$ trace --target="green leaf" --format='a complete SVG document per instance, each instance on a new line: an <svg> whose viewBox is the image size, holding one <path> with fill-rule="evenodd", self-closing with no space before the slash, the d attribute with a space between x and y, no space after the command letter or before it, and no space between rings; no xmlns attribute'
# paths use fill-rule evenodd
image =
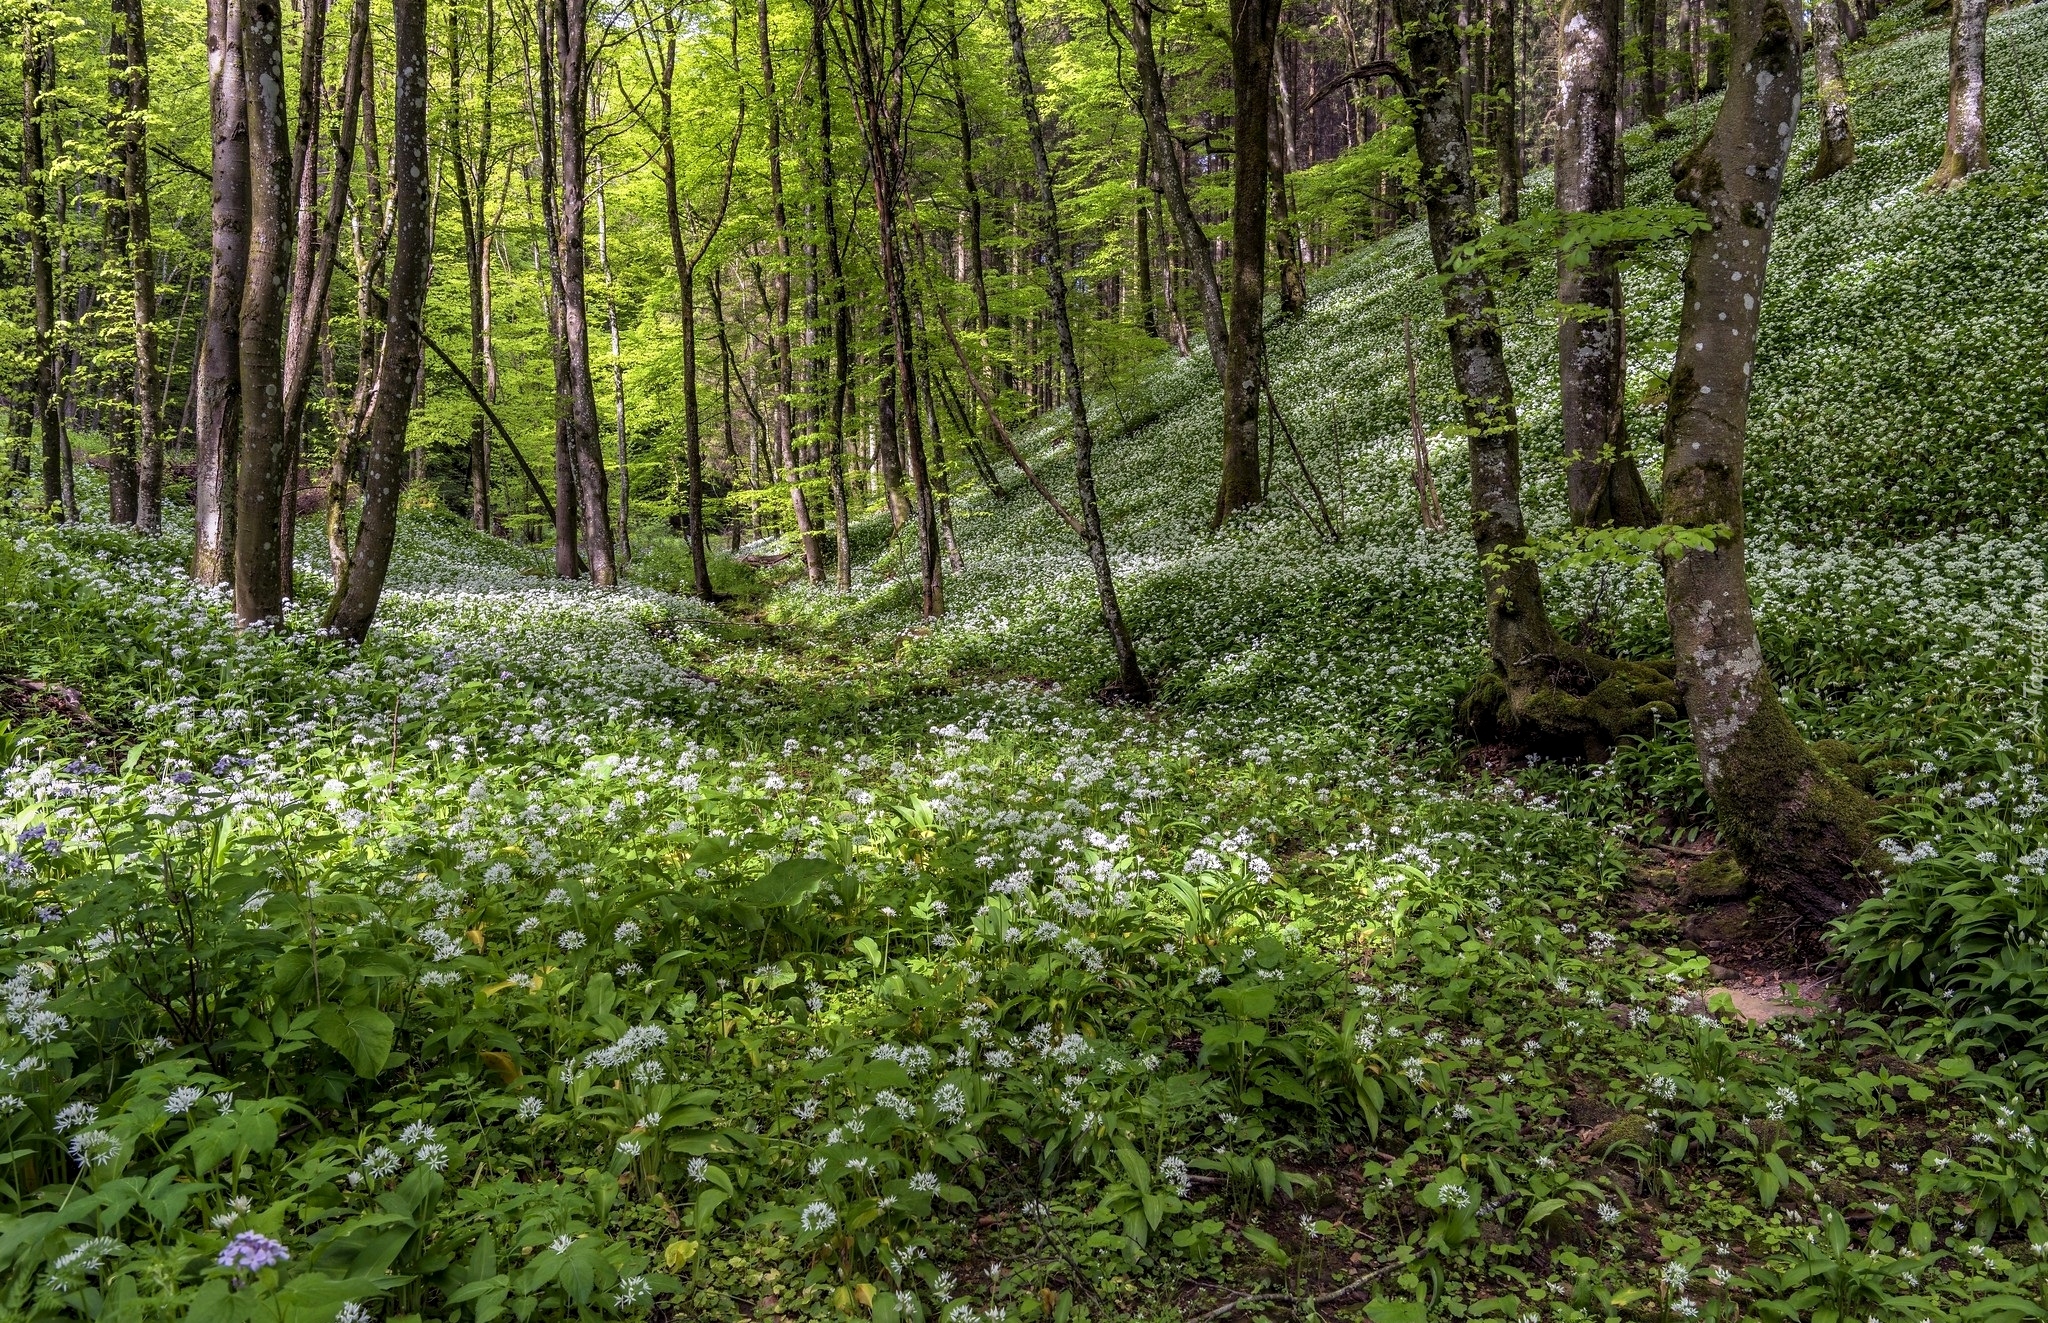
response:
<svg viewBox="0 0 2048 1323"><path fill-rule="evenodd" d="M325 1008L313 1022L314 1031L320 1040L340 1053L362 1078L372 1078L384 1067L391 1053L395 1034L394 1022L384 1013L368 1003L353 1006Z"/></svg>
<svg viewBox="0 0 2048 1323"><path fill-rule="evenodd" d="M814 857L801 857L776 863L759 879L743 888L737 897L742 903L761 908L779 908L791 905L804 897L837 868L831 861Z"/></svg>

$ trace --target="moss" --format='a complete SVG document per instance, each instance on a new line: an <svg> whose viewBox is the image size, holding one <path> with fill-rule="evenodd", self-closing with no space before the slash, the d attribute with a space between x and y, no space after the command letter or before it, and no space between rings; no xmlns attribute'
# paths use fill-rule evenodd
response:
<svg viewBox="0 0 2048 1323"><path fill-rule="evenodd" d="M1670 675L1670 666L1609 658L1562 642L1542 666L1528 666L1512 679L1495 670L1477 681L1458 706L1460 730L1481 743L1500 741L1550 755L1601 760L1626 738L1648 736L1659 721L1676 720L1680 713L1678 693Z"/></svg>
<svg viewBox="0 0 2048 1323"><path fill-rule="evenodd" d="M1629 1113L1617 1118L1607 1125L1590 1143L1590 1147L1601 1156L1613 1154L1617 1150L1633 1149L1648 1152L1658 1143L1658 1133L1656 1124L1640 1113Z"/></svg>
<svg viewBox="0 0 2048 1323"><path fill-rule="evenodd" d="M1749 894L1751 881L1732 851L1724 849L1715 851L1687 869L1683 890L1684 898L1689 902L1730 900L1739 899Z"/></svg>
<svg viewBox="0 0 2048 1323"><path fill-rule="evenodd" d="M1783 898L1807 924L1818 926L1840 917L1868 892L1855 867L1871 846L1870 824L1878 812L1875 802L1841 773L1803 737L1768 689L1760 706L1725 753L1710 789L1724 840L1761 891Z"/></svg>

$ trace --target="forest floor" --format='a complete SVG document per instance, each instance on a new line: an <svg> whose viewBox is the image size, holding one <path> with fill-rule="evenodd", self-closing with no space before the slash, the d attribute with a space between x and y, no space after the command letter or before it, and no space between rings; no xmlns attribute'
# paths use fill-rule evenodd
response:
<svg viewBox="0 0 2048 1323"><path fill-rule="evenodd" d="M1451 697L1484 663L1470 547L1418 529L1407 484L1401 316L1432 328L1419 236L1396 234L1325 276L1304 319L1274 334L1275 389L1337 504L1341 546L1316 539L1276 470L1267 512L1205 534L1216 407L1198 362L1159 361L1104 392L1103 482L1126 607L1165 700L1144 710L1094 701L1109 671L1079 554L1024 492L963 498L947 618L921 623L885 519L862 524L857 592L845 599L721 560L723 611L673 594L678 546L646 544L630 587L606 594L549 581L534 555L415 510L372 642L353 654L307 629L326 591L309 560L290 630L236 636L219 595L189 584L176 540L8 523L0 540L0 693L0 994L0 1314L331 1319L351 1300L384 1317L1195 1319L1359 1312L1380 1323L1440 1317L2048 1319L2048 839L2038 666L2048 594L2047 271L2038 260L2048 186L2048 5L1994 16L1989 107L1997 168L1958 194L1917 191L1939 151L1943 37L1899 21L1851 55L1861 153L1853 172L1788 192L1773 264L1752 431L1755 586L1771 664L1808 734L1851 743L1886 804L1891 877L1824 949L1775 943L1767 914L1694 872L1712 841L1691 747L1678 727L1588 767L1469 751L1450 731ZM1593 643L1640 656L1664 649L1651 568L1549 566L1554 610ZM1552 370L1535 287L1515 304L1531 503L1547 529L1562 522ZM1636 436L1655 435L1654 347L1676 286L1668 253L1636 268ZM1629 137L1635 202L1654 203L1690 125L1672 142ZM292 1258L244 1281L215 1259L244 1230L278 1239ZM1425 418L1450 416L1440 354L1423 354ZM1446 509L1461 503L1459 446L1438 442ZM1031 442L1050 476L1065 478L1057 419Z"/></svg>

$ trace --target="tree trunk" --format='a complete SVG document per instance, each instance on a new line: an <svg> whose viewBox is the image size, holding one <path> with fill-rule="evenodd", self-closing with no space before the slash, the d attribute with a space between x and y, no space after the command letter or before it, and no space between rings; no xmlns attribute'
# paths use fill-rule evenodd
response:
<svg viewBox="0 0 2048 1323"><path fill-rule="evenodd" d="M1441 279L1453 375L1468 434L1473 531L1486 598L1488 633L1495 670L1465 698L1460 714L1474 733L1594 756L1673 709L1671 684L1647 666L1608 660L1570 646L1555 632L1546 611L1536 562L1530 557L1520 490L1518 427L1512 385L1490 287L1481 269L1452 267L1452 254L1478 236L1477 192L1460 96L1457 27L1451 0L1397 0L1408 56L1408 74L1382 63L1374 68L1402 80L1422 169L1422 194L1434 263Z"/></svg>
<svg viewBox="0 0 2048 1323"><path fill-rule="evenodd" d="M1988 166L1984 118L1986 41L1989 0L1952 0L1949 64L1949 90L1946 143L1942 161L1929 182L1930 189L1942 190L1959 186L1967 176Z"/></svg>
<svg viewBox="0 0 2048 1323"><path fill-rule="evenodd" d="M1281 0L1232 0L1232 80L1234 92L1231 292L1223 380L1223 453L1218 498L1210 526L1220 528L1234 511L1258 503L1262 498L1258 457L1258 434L1264 354L1263 316L1268 202L1268 144L1274 48Z"/></svg>
<svg viewBox="0 0 2048 1323"><path fill-rule="evenodd" d="M1732 13L1730 0L1707 0L1712 18L1706 37L1705 76L1700 90L1703 96L1723 91L1728 83L1730 58Z"/></svg>
<svg viewBox="0 0 2048 1323"><path fill-rule="evenodd" d="M1662 74L1665 18L1662 0L1636 0L1635 13L1640 61L1638 92L1638 105L1642 121L1661 130L1665 122L1665 102Z"/></svg>
<svg viewBox="0 0 2048 1323"><path fill-rule="evenodd" d="M1494 0L1489 41L1489 69L1491 74L1493 110L1491 124L1498 186L1500 223L1513 224L1519 220L1520 191L1523 168L1521 159L1516 49L1518 21L1518 0Z"/></svg>
<svg viewBox="0 0 2048 1323"><path fill-rule="evenodd" d="M572 470L578 530L593 585L615 587L617 576L609 521L610 513L590 358L586 292L587 130L591 69L587 30L588 0L542 0L548 12L554 71L554 120L559 197L555 210L554 285L559 304L566 413L562 448Z"/></svg>
<svg viewBox="0 0 2048 1323"><path fill-rule="evenodd" d="M615 541L615 553L618 565L623 568L630 560L630 495L629 452L622 364L613 279L608 260L607 215L604 173L599 172L597 190L600 269L604 277L606 321L614 402L615 437L618 457L618 523Z"/></svg>
<svg viewBox="0 0 2048 1323"><path fill-rule="evenodd" d="M288 459L283 401L283 317L290 270L291 162L286 122L281 17L277 0L243 0L242 33L248 132L249 207L247 269L240 310L239 361L241 392L240 451L236 468L235 611L238 626L282 624L284 599L279 573L280 509Z"/></svg>
<svg viewBox="0 0 2048 1323"><path fill-rule="evenodd" d="M1167 113L1163 81L1151 35L1151 0L1132 0L1130 38L1139 77L1139 104L1164 195L1180 239L1187 270L1196 287L1211 359L1220 382L1226 375L1228 331L1220 283L1216 275L1210 242L1193 210L1187 189L1178 146Z"/></svg>
<svg viewBox="0 0 2048 1323"><path fill-rule="evenodd" d="M1151 173L1149 140L1140 140L1137 156L1135 226L1135 261L1138 295L1138 325L1147 335L1156 337L1159 333L1154 290L1147 193Z"/></svg>
<svg viewBox="0 0 2048 1323"><path fill-rule="evenodd" d="M481 84L482 108L478 123L479 143L474 159L470 156L463 129L463 62L459 6L450 6L448 17L449 39L448 145L462 235L466 279L471 375L474 381L487 380L486 309L489 274L488 242L483 211L485 181L492 168L493 92L495 82L496 10L488 5L484 7L484 70ZM471 413L468 435L470 524L475 531L488 534L492 528L490 439L488 421L480 406Z"/></svg>
<svg viewBox="0 0 2048 1323"><path fill-rule="evenodd" d="M1283 318L1298 318L1306 307L1305 262L1301 238L1294 219L1288 178L1292 168L1292 153L1287 144L1292 135L1285 128L1288 101L1283 78L1276 59L1275 86L1281 93L1274 102L1268 125L1268 164L1272 214L1272 249L1280 264L1279 312Z"/></svg>
<svg viewBox="0 0 2048 1323"><path fill-rule="evenodd" d="M1762 652L1746 582L1742 491L1745 429L1766 265L1781 182L1799 109L1801 62L1796 19L1781 0L1736 0L1731 85L1710 135L1674 166L1679 200L1705 211L1712 227L1691 238L1665 432L1665 517L1678 526L1714 532L1715 546L1666 559L1667 614L1693 737L1724 840L1760 888L1780 896L1801 918L1815 925L1833 921L1867 891L1851 869L1867 848L1874 805L1824 762L1798 732L1781 705Z"/></svg>
<svg viewBox="0 0 2048 1323"><path fill-rule="evenodd" d="M1027 55L1017 0L1004 0L1005 19L1037 177L1038 200L1043 216L1046 273L1061 361L1066 381L1077 490L1086 549L1096 582L1102 619L1117 657L1120 697L1139 704L1151 702L1151 689L1141 669L1116 591L1101 522L1092 467L1092 435L1068 307L1067 276L1054 180ZM1264 142L1263 134L1251 141Z"/></svg>
<svg viewBox="0 0 2048 1323"><path fill-rule="evenodd" d="M1840 0L1816 0L1812 13L1812 27L1815 49L1815 76L1820 115L1820 147L1806 179L1816 183L1854 164L1855 148L1849 116L1846 80L1841 59L1842 11Z"/></svg>
<svg viewBox="0 0 2048 1323"><path fill-rule="evenodd" d="M209 85L211 105L211 254L207 301L199 350L194 413L195 503L194 579L203 584L222 584L232 578L235 499L240 428L239 324L247 263L249 206L246 102L241 49L241 0L208 0Z"/></svg>
<svg viewBox="0 0 2048 1323"><path fill-rule="evenodd" d="M134 404L137 445L136 525L145 535L156 536L161 530L161 500L164 456L157 385L156 286L146 135L150 93L145 22L141 0L121 0L116 12L123 21L128 67L125 73L126 103L122 163L132 297L134 348Z"/></svg>
<svg viewBox="0 0 2048 1323"><path fill-rule="evenodd" d="M851 314L841 256L835 203L836 187L832 121L832 84L826 72L831 68L826 37L826 0L811 0L812 57L818 84L818 131L823 237L826 263L826 299L830 309L833 347L833 379L829 409L828 460L835 543L835 587L843 594L852 590L852 560L849 501L845 468L845 415L851 376ZM969 197L971 270L985 328L987 316L987 296L982 274L980 196L974 180L963 92L956 104L963 130L963 175ZM957 74L957 44L952 50Z"/></svg>
<svg viewBox="0 0 2048 1323"><path fill-rule="evenodd" d="M882 311L878 335L892 357L877 387L877 436L875 457L890 514L893 530L900 531L910 517L911 506L903 491L903 471L899 437L896 378L893 366L893 347L895 339L895 320L892 306Z"/></svg>
<svg viewBox="0 0 2048 1323"><path fill-rule="evenodd" d="M416 381L422 365L422 316L431 248L428 192L426 0L393 0L394 60L393 184L395 209L392 275L374 405L371 412L362 514L344 589L333 601L326 624L329 631L358 644L366 637L383 591L397 524L400 471Z"/></svg>
<svg viewBox="0 0 2048 1323"><path fill-rule="evenodd" d="M1658 517L1630 448L1625 419L1625 339L1622 286L1613 250L1599 245L1582 259L1559 258L1559 301L1566 310L1559 323L1559 357L1568 502L1577 527L1654 526ZM1620 0L1566 0L1560 23L1559 87L1561 120L1555 171L1557 209L1568 215L1590 216L1623 206L1623 172L1615 130L1620 64Z"/></svg>
<svg viewBox="0 0 2048 1323"><path fill-rule="evenodd" d="M56 89L56 60L44 14L38 8L25 16L23 26L23 115L22 178L33 302L35 361L31 408L41 427L40 476L44 511L63 510L65 431L57 354L54 342L56 297L50 246L46 196L48 162L45 149L43 95Z"/></svg>

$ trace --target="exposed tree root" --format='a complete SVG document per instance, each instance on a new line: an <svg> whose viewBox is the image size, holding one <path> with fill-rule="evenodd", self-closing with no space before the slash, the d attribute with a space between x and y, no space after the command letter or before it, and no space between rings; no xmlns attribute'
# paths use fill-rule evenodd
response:
<svg viewBox="0 0 2048 1323"><path fill-rule="evenodd" d="M1497 669L1479 679L1458 705L1459 727L1470 737L1485 743L1503 743L1553 756L1604 760L1623 739L1648 735L1659 720L1672 721L1682 712L1669 661L1643 662L1611 658L1559 641L1554 656L1528 660L1512 676Z"/></svg>

